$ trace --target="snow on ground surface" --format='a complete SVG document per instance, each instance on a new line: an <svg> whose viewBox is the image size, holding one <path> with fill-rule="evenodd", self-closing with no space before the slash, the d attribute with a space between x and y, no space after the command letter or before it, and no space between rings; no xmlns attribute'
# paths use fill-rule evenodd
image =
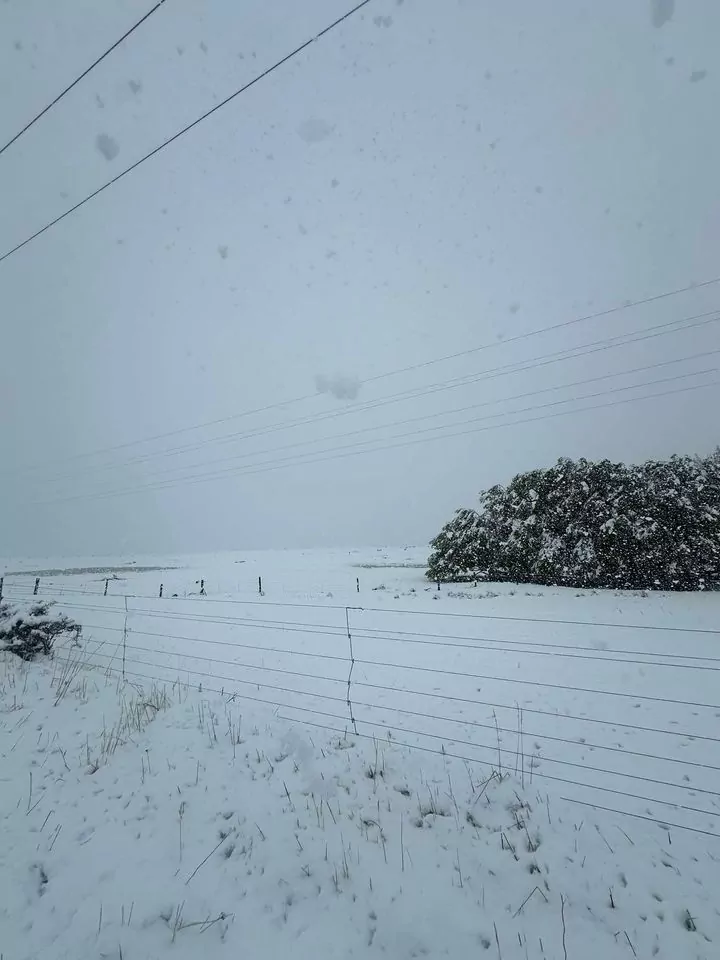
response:
<svg viewBox="0 0 720 960"><path fill-rule="evenodd" d="M48 558L5 562L4 599L27 609L38 574L38 595L83 624L82 648L61 648L54 661L26 664L5 654L0 662L0 952L4 960L55 958L276 957L284 950L296 957L399 957L601 958L622 957L713 958L720 955L720 789L720 595L597 593L510 584L436 588L423 580L424 551L410 549L255 553L191 557Z"/></svg>

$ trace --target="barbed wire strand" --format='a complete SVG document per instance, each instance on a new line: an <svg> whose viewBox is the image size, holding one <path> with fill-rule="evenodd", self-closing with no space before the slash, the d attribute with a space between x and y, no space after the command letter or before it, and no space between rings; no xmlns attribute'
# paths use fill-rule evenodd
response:
<svg viewBox="0 0 720 960"><path fill-rule="evenodd" d="M540 758L542 762L555 764L612 776L616 776L673 788L693 793L701 793L716 797L717 791L640 775L622 772L592 765L545 756ZM463 740L455 737L442 737L438 735L390 725L373 720L373 725L418 736L422 736L493 752L498 750L509 755L516 755L514 750L494 744L486 744ZM235 677L221 676L183 667L177 669L179 673L254 686L272 686L239 679ZM256 670L260 672L278 672L284 674L290 672L269 667L262 667L238 663L237 666ZM159 669L163 669L165 665L136 659L129 662L136 665ZM318 695L310 691L294 691L295 693L313 698L335 700L339 698ZM346 680L331 678L310 676L310 679L344 683ZM533 770L533 775L565 782L565 780ZM720 817L720 812L716 813L691 807L685 809ZM113 660L110 655L96 652L91 655ZM641 797L637 799L653 800L651 798ZM291 704L286 704L287 708L292 709ZM669 805L679 806L676 802ZM303 676L301 673L292 675ZM662 803L666 801L656 801Z"/></svg>

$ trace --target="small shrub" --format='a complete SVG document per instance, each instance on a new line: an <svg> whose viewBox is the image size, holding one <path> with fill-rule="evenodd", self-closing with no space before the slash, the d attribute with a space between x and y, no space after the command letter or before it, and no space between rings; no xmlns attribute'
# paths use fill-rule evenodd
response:
<svg viewBox="0 0 720 960"><path fill-rule="evenodd" d="M13 653L26 661L31 661L40 656L50 656L57 637L68 636L73 643L79 643L82 627L64 615L50 616L51 602L38 602L28 609L27 614L21 614L6 604L0 605L0 649Z"/></svg>

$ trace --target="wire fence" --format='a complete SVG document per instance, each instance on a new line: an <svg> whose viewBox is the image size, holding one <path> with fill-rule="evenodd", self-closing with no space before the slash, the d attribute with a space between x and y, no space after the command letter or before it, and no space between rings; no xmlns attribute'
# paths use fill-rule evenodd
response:
<svg viewBox="0 0 720 960"><path fill-rule="evenodd" d="M267 707L286 720L324 729L342 737L390 741L397 746L513 773L526 789L555 783L568 801L678 829L720 838L720 732L716 729L720 708L716 677L720 656L711 656L717 629L680 626L618 623L375 607L199 597L162 599L132 595L84 596L55 592L50 581L35 595L30 580L17 578L4 599L21 608L51 599L83 625L83 649L61 648L57 658L78 661L134 683L182 683L197 690ZM613 638L598 648L582 641L590 629ZM468 632L440 633L440 617ZM527 637L495 636L503 629L528 631ZM629 629L639 632L627 646L622 643ZM258 615L257 605L268 607L267 615Z"/></svg>

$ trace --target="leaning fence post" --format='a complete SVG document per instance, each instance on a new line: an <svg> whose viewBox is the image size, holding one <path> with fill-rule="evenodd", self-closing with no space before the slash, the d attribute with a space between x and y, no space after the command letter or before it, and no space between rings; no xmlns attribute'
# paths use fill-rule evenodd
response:
<svg viewBox="0 0 720 960"><path fill-rule="evenodd" d="M34 587L33 594L34 596L38 594L40 581L40 577L36 577Z"/></svg>
<svg viewBox="0 0 720 960"><path fill-rule="evenodd" d="M106 579L105 582L104 592L104 596L107 596L108 590L109 579Z"/></svg>
<svg viewBox="0 0 720 960"><path fill-rule="evenodd" d="M161 582L159 589L159 598L162 598L163 596L163 585Z"/></svg>

